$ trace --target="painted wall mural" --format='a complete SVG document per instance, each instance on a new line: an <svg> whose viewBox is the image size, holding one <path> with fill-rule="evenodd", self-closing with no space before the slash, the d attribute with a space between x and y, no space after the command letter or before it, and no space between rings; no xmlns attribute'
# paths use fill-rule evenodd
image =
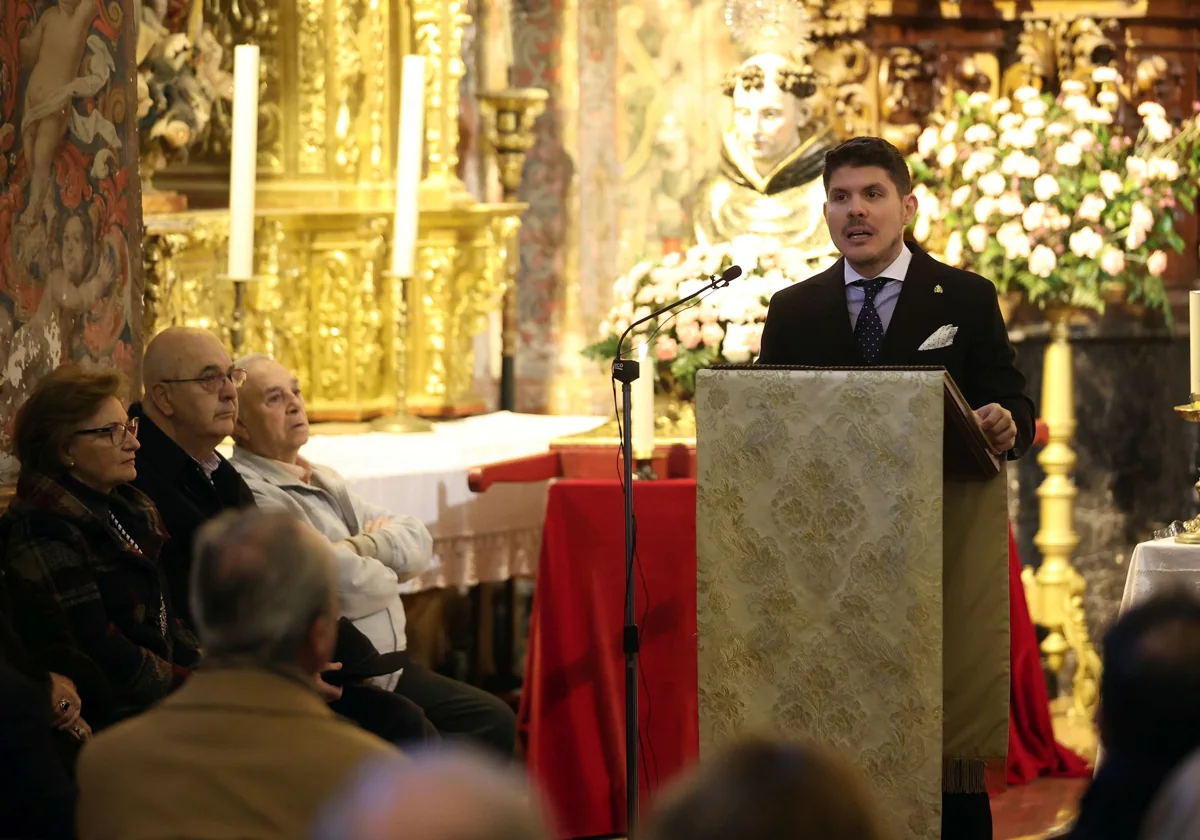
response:
<svg viewBox="0 0 1200 840"><path fill-rule="evenodd" d="M8 455L12 415L39 378L62 363L119 368L135 383L140 360L141 222L135 129L136 103L133 51L134 23L127 6L115 0L2 0L0 7L0 405L0 486L15 479L16 464Z"/></svg>

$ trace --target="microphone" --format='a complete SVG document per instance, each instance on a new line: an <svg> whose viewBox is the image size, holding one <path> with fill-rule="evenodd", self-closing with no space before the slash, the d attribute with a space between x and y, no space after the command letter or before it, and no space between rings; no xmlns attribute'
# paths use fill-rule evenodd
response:
<svg viewBox="0 0 1200 840"><path fill-rule="evenodd" d="M617 357L614 363L616 365L623 362L623 347L626 339L633 329L686 302L710 290L723 288L743 274L743 269L738 265L732 265L719 275L714 274L709 276L709 282L692 293L652 312L648 315L630 324L628 328L623 332L618 342ZM618 381L625 381L621 376L617 376ZM629 381L637 378L636 372ZM615 368L614 371L621 371L621 368Z"/></svg>

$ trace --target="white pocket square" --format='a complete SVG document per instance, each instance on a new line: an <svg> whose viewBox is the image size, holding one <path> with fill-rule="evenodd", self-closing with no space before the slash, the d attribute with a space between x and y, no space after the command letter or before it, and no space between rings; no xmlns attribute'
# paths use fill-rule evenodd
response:
<svg viewBox="0 0 1200 840"><path fill-rule="evenodd" d="M941 327L933 333L918 347L919 351L933 350L951 346L959 327L947 324Z"/></svg>

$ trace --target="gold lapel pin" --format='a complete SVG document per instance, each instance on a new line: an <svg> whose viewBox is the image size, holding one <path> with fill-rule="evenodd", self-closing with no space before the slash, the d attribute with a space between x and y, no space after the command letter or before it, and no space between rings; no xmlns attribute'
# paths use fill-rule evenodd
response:
<svg viewBox="0 0 1200 840"><path fill-rule="evenodd" d="M939 284L934 287L933 291L935 294L939 294L943 293L943 289L941 285Z"/></svg>

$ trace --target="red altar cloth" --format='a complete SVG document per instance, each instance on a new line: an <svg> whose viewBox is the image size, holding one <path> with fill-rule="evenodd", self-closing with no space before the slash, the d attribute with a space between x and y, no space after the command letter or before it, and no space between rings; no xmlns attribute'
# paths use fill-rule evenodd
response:
<svg viewBox="0 0 1200 840"><path fill-rule="evenodd" d="M547 797L559 839L625 833L624 712L624 661L621 648L624 602L623 502L618 481L564 480L551 486L533 606L520 720L528 770ZM641 628L640 703L643 802L695 759L698 752L696 633L695 520L696 486L694 479L635 483L634 506L638 524L639 574L635 576L638 621ZM1010 537L1013 669L1008 782L1017 785L1039 775L1085 775L1084 762L1054 742L1044 679L1019 575L1019 561Z"/></svg>

